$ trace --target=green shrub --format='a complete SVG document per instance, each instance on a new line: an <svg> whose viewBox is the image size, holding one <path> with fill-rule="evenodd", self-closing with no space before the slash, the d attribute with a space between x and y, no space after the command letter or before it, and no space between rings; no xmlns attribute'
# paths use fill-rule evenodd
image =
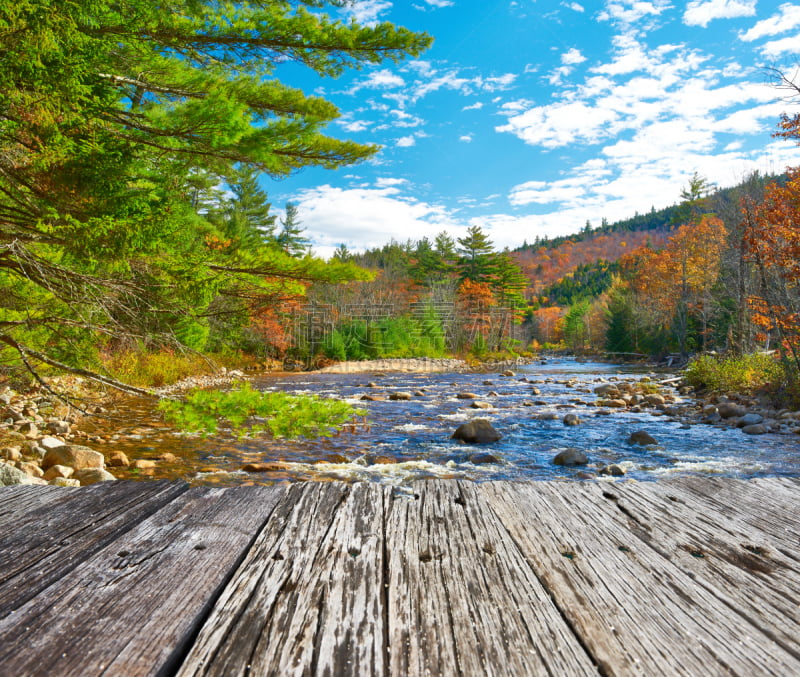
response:
<svg viewBox="0 0 800 677"><path fill-rule="evenodd" d="M193 390L181 401L164 399L159 404L159 408L164 414L166 420L180 429L189 432L199 432L205 435L217 433L220 425L230 427L236 434L253 433L268 433L277 438L291 438L300 437L315 438L332 435L344 424L365 413L340 400L290 394L282 392L263 392L255 390L246 382L229 391L209 390Z"/></svg>
<svg viewBox="0 0 800 677"><path fill-rule="evenodd" d="M758 353L749 355L721 357L709 355L703 355L693 360L688 366L686 372L687 381L695 388L721 392L745 392L772 384L778 384L785 380L784 370L776 360L768 355Z"/></svg>

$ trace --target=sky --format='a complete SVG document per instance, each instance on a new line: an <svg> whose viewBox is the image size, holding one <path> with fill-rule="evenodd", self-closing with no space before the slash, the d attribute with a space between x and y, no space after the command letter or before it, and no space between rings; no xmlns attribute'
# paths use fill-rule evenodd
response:
<svg viewBox="0 0 800 677"><path fill-rule="evenodd" d="M499 249L579 231L588 221L594 226L675 204L695 172L719 187L733 186L754 171L773 174L800 163L800 148L772 136L781 113L800 112L800 101L775 85L770 69L776 69L800 84L800 3L757 0L582 0L358 0L341 12L365 23L387 21L434 36L434 45L417 59L383 64L323 80L293 65L278 75L285 83L332 100L343 114L325 130L332 136L383 146L372 160L336 170L308 168L289 178L263 184L277 212L287 200L299 204L299 217L316 253L327 258L340 243L355 251L447 233L462 238L469 226L479 225Z"/></svg>

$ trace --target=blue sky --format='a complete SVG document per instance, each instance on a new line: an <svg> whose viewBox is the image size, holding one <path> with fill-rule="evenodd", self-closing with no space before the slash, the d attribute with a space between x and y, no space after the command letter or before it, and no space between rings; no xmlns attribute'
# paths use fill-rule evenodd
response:
<svg viewBox="0 0 800 677"><path fill-rule="evenodd" d="M276 208L289 200L299 203L300 217L317 253L327 257L340 242L355 250L434 235L443 230L458 238L472 225L480 225L500 248L578 231L589 219L594 226L675 203L695 171L720 187L736 184L751 171L776 172L800 163L800 148L771 136L781 112L796 113L800 105L770 83L765 67L777 67L800 83L800 3L730 0L562 2L554 0L359 0L344 11L367 23L385 20L433 35L435 45L418 59L352 71L337 79L320 80L293 66L277 74L288 84L325 96L339 106L343 116L327 129L331 135L384 146L372 161L337 170L307 169L290 178L264 184Z"/></svg>

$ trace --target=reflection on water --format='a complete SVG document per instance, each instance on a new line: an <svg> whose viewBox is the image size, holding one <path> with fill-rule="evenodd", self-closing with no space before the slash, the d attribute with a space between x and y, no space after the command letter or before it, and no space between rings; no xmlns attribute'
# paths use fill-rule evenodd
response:
<svg viewBox="0 0 800 677"><path fill-rule="evenodd" d="M636 381L645 376L657 381L664 376L618 366L569 360L554 360L517 369L514 377L480 374L298 374L264 377L254 382L255 387L344 398L368 410L369 427L318 440L235 439L227 435L206 439L176 433L163 424L144 401L128 400L118 411L117 427L102 450L120 449L133 459L155 459L168 452L177 456L175 461L158 461L154 471L123 470L115 474L122 477L185 478L193 483L229 485L297 480L361 480L401 484L410 480L437 477L472 479L578 479L612 462L621 466L629 477L644 481L679 474L709 473L742 478L769 475L800 475L800 437L781 435L748 436L736 429L697 425L689 426L665 416L621 410L600 413L593 390L599 383L615 379ZM504 436L500 442L480 447L464 445L449 439L458 424L475 418L487 418ZM589 466L566 468L554 465L551 460L559 451L571 447L583 450L589 457ZM645 429L659 441L657 445L645 448L627 443L631 431ZM492 404L492 409L473 409L471 400L457 399L456 394L467 391ZM269 472L250 473L240 470L247 463L268 463ZM391 401L387 396L395 390L416 393L411 401ZM490 452L498 462L473 464L475 452ZM583 423L566 427L561 420L566 413L577 413ZM387 397L382 401L360 401L365 394Z"/></svg>

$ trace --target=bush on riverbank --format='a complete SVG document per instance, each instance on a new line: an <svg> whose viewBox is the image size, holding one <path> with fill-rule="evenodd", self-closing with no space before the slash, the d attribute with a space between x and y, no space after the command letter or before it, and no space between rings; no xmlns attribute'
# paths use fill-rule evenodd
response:
<svg viewBox="0 0 800 677"><path fill-rule="evenodd" d="M188 394L184 400L161 400L158 408L163 411L166 419L180 429L189 432L197 432L207 435L216 433L221 425L230 428L235 434L254 433L268 433L277 438L294 438L299 437L314 438L334 435L342 426L367 413L341 400L321 398L316 396L294 395L279 391L273 392L262 392L255 390L246 382L229 391L196 389Z"/></svg>
<svg viewBox="0 0 800 677"><path fill-rule="evenodd" d="M179 352L170 349L148 350L141 345L131 349L120 350L105 354L100 361L104 369L117 380L142 388L156 388L173 384L190 377L215 373L222 367L240 369L244 368L255 359L237 351L204 355L199 353Z"/></svg>
<svg viewBox="0 0 800 677"><path fill-rule="evenodd" d="M716 392L750 392L756 389L772 386L774 388L786 382L786 374L783 366L772 357L761 353L739 356L723 356L703 355L691 361L686 370L686 378L690 385L699 390L704 389Z"/></svg>

